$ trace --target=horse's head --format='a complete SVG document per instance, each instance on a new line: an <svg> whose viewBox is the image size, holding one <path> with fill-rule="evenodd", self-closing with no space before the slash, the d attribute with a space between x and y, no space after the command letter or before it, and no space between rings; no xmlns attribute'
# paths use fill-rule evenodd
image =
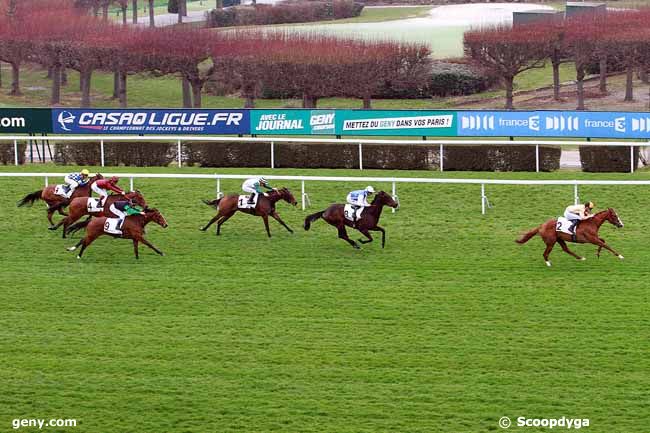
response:
<svg viewBox="0 0 650 433"><path fill-rule="evenodd" d="M94 176L90 177L90 182L93 182L102 179L104 179L103 175L99 173L96 173Z"/></svg>
<svg viewBox="0 0 650 433"><path fill-rule="evenodd" d="M146 215L145 217L147 221L153 221L162 227L167 229L168 225L166 220L159 210L155 208L145 208L144 211Z"/></svg>
<svg viewBox="0 0 650 433"><path fill-rule="evenodd" d="M606 220L613 225L621 229L624 225L622 221L615 210L613 208L609 208L608 207L607 212Z"/></svg>
<svg viewBox="0 0 650 433"><path fill-rule="evenodd" d="M147 205L146 201L139 190L129 192L125 194L126 199L131 199L135 201L135 203L144 208L147 208Z"/></svg>
<svg viewBox="0 0 650 433"><path fill-rule="evenodd" d="M289 189L285 187L285 188L278 189L277 192L279 195L279 197L288 203L296 207L297 203L297 202L295 198L292 194Z"/></svg>
<svg viewBox="0 0 650 433"><path fill-rule="evenodd" d="M398 202L389 194L383 191L379 191L376 195L371 204L372 205L379 205L381 206L386 205L392 208L398 208L399 206Z"/></svg>

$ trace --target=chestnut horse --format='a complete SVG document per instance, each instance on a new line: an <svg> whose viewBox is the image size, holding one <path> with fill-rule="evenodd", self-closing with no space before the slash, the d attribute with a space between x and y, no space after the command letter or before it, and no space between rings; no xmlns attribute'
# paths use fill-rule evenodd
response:
<svg viewBox="0 0 650 433"><path fill-rule="evenodd" d="M139 260L138 244L141 242L163 257L164 253L161 251L143 237L145 231L145 227L149 222L153 221L165 229L168 225L162 214L156 208L144 209L145 215L135 215L127 216L122 226L122 235L109 234L104 231L104 225L106 221L107 217L97 217L77 223L70 227L69 233L73 233L85 227L87 235L74 246L66 249L69 251L74 251L80 246L82 247L77 256L80 260L84 251L94 240L103 235L108 235L117 238L131 239L133 242L135 257Z"/></svg>
<svg viewBox="0 0 650 433"><path fill-rule="evenodd" d="M599 259L602 248L606 248L621 260L625 258L606 244L605 240L599 237L598 232L602 224L606 221L619 228L623 227L623 223L614 209L608 208L607 210L599 212L589 219L583 220L579 223L576 229L576 243L589 243L597 245L598 249L596 254ZM550 267L552 263L547 259L557 241L564 251L579 260L586 260L586 258L579 256L570 250L565 242L573 242L572 235L556 231L557 219L551 219L520 237L516 242L522 244L526 242L538 234L546 244L546 248L543 254L546 265Z"/></svg>
<svg viewBox="0 0 650 433"><path fill-rule="evenodd" d="M263 194L259 194L255 208L245 209L240 209L238 206L239 195L229 195L210 201L206 200L202 201L207 205L216 207L218 211L217 215L210 220L207 224L199 230L206 231L213 223L217 222L216 235L220 235L220 227L224 223L238 211L249 214L262 217L268 237L271 237L268 222L269 215L277 221L291 233L294 231L285 224L276 211L275 205L279 200L283 200L296 207L297 202L291 192L286 187L269 192L267 197Z"/></svg>
<svg viewBox="0 0 650 433"><path fill-rule="evenodd" d="M76 188L70 199L55 194L56 185L50 185L41 190L36 191L27 195L20 200L17 204L18 208L26 205L31 206L36 200L42 200L46 202L48 206L47 211L47 217L50 223L50 228L54 227L54 223L52 219L53 213L57 211L64 216L69 216L63 210L70 202L73 199L79 197L87 197L91 196L91 186L95 181L104 178L101 174L97 173L95 176L91 177L89 182L85 185L81 185Z"/></svg>
<svg viewBox="0 0 650 433"><path fill-rule="evenodd" d="M381 227L378 224L384 206L386 205L392 208L398 208L398 203L387 193L383 191L378 191L370 206L365 208L359 220L354 223L344 217L344 204L334 204L323 211L312 214L306 217L303 228L309 230L312 222L322 217L329 224L337 228L339 238L346 240L351 245L356 249L360 249L359 245L348 237L345 227L346 226L356 229L365 236L367 240L358 239L363 244L372 242L374 240L368 231L379 231L382 235L382 249L385 245L385 230Z"/></svg>
<svg viewBox="0 0 650 433"><path fill-rule="evenodd" d="M123 194L112 194L108 196L104 205L103 212L88 212L87 205L88 197L79 197L75 198L70 202L68 211L69 215L67 216L54 226L49 227L50 230L55 230L63 224L63 230L62 237L66 238L67 231L69 226L79 220L82 216L87 215L97 217L101 216L112 217L110 218L117 217L110 210L110 206L117 201L133 199L137 204L143 208L147 206L145 199L139 191L134 191Z"/></svg>

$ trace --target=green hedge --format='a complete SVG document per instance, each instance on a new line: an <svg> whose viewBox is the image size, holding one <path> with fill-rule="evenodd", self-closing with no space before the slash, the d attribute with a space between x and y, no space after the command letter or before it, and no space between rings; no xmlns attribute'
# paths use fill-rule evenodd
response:
<svg viewBox="0 0 650 433"><path fill-rule="evenodd" d="M519 145L506 145L504 146L447 146L444 150L444 170L472 171L535 171L535 146ZM539 165L540 171L553 171L559 169L560 163L561 149L557 147L540 147L540 161Z"/></svg>
<svg viewBox="0 0 650 433"><path fill-rule="evenodd" d="M630 172L630 146L582 146L579 148L582 170L588 172ZM638 169L639 153L640 149L637 145L634 149L634 161L635 159L634 169Z"/></svg>
<svg viewBox="0 0 650 433"><path fill-rule="evenodd" d="M0 162L4 165L11 165L15 164L14 143L0 143ZM26 143L18 143L18 160L19 164L25 164L25 153L27 145Z"/></svg>
<svg viewBox="0 0 650 433"><path fill-rule="evenodd" d="M154 142L104 142L104 148L105 164L112 166L120 165L133 166L166 166L177 159L177 147L176 143ZM54 162L59 164L98 165L101 160L100 143L61 143L56 145L54 157Z"/></svg>

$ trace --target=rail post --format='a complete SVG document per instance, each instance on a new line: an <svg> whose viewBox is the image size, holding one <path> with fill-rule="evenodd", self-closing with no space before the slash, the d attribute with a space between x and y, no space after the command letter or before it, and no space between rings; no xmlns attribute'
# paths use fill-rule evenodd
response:
<svg viewBox="0 0 650 433"><path fill-rule="evenodd" d="M105 166L105 162L104 143L104 139L100 140L100 153L101 167L103 167Z"/></svg>
<svg viewBox="0 0 650 433"><path fill-rule="evenodd" d="M301 182L301 197L302 209L304 212L305 208L305 182L303 179Z"/></svg>
<svg viewBox="0 0 650 433"><path fill-rule="evenodd" d="M130 187L130 191L134 191L134 182L133 177L130 177L129 182Z"/></svg>
<svg viewBox="0 0 650 433"><path fill-rule="evenodd" d="M536 172L539 172L540 168L540 159L539 148L539 144L536 144L535 149L535 162Z"/></svg>
<svg viewBox="0 0 650 433"><path fill-rule="evenodd" d="M444 147L442 143L441 142L439 149L439 158L440 160L439 165L441 173L443 170L444 172Z"/></svg>
<svg viewBox="0 0 650 433"><path fill-rule="evenodd" d="M635 164L634 157L634 146L630 146L630 173L634 173L634 168Z"/></svg>
<svg viewBox="0 0 650 433"><path fill-rule="evenodd" d="M575 205L579 204L578 186L577 180L576 183L574 185L574 203Z"/></svg>
<svg viewBox="0 0 650 433"><path fill-rule="evenodd" d="M481 202L482 214L485 215L486 211L486 203L485 188L485 184L481 184Z"/></svg>
<svg viewBox="0 0 650 433"><path fill-rule="evenodd" d="M223 195L223 193L221 191L221 180L218 176L217 178L217 183L216 190L217 188L216 194L217 198L221 198Z"/></svg>
<svg viewBox="0 0 650 433"><path fill-rule="evenodd" d="M399 207L399 200L396 194L396 182L393 181L392 184L392 195L393 199L397 201ZM397 209L393 208L391 213L395 213ZM424 138L426 138L425 136Z"/></svg>
<svg viewBox="0 0 650 433"><path fill-rule="evenodd" d="M14 153L15 165L17 166L19 165L18 148L18 144L16 138L14 141L13 139L14 145Z"/></svg>
<svg viewBox="0 0 650 433"><path fill-rule="evenodd" d="M362 144L360 141L358 145L359 163L359 169L362 170L363 170L363 157L362 148Z"/></svg>
<svg viewBox="0 0 650 433"><path fill-rule="evenodd" d="M182 147L180 138L177 142L177 154L178 166L179 168L182 167Z"/></svg>
<svg viewBox="0 0 650 433"><path fill-rule="evenodd" d="M45 187L49 186L49 177L47 176L45 176Z"/></svg>
<svg viewBox="0 0 650 433"><path fill-rule="evenodd" d="M274 163L274 143L272 140L270 143L270 158L271 168L273 169L275 164Z"/></svg>

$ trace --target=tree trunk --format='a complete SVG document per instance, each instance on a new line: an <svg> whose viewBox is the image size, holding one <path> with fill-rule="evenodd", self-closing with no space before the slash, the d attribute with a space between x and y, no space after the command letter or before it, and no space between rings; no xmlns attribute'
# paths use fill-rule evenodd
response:
<svg viewBox="0 0 650 433"><path fill-rule="evenodd" d="M62 86L66 86L68 84L68 80L67 69L64 67L62 67L60 73L60 81Z"/></svg>
<svg viewBox="0 0 650 433"><path fill-rule="evenodd" d="M178 9L178 16L177 23L181 24L183 21L182 2L179 0L178 1L177 7Z"/></svg>
<svg viewBox="0 0 650 433"><path fill-rule="evenodd" d="M102 17L104 21L108 21L108 16L109 6L108 2L104 2L106 3L102 4Z"/></svg>
<svg viewBox="0 0 650 433"><path fill-rule="evenodd" d="M602 57L600 60L599 64L600 74L600 78L599 89L601 93L607 93L607 57Z"/></svg>
<svg viewBox="0 0 650 433"><path fill-rule="evenodd" d="M138 13L137 9L138 5L137 4L137 0L132 0L132 20L133 24L137 24L138 20Z"/></svg>
<svg viewBox="0 0 650 433"><path fill-rule="evenodd" d="M316 108L317 104L317 98L313 96L311 96L305 93L303 93L303 108Z"/></svg>
<svg viewBox="0 0 650 433"><path fill-rule="evenodd" d="M244 108L255 108L255 97L252 95L246 95L245 99Z"/></svg>
<svg viewBox="0 0 650 433"><path fill-rule="evenodd" d="M182 10L183 16L187 16L187 0L179 0L179 7L183 9Z"/></svg>
<svg viewBox="0 0 650 433"><path fill-rule="evenodd" d="M125 72L121 72L117 75L119 75L119 97L120 107L122 108L126 108L127 106L127 73Z"/></svg>
<svg viewBox="0 0 650 433"><path fill-rule="evenodd" d="M149 0L149 23L150 27L155 27L155 23L154 6L154 0Z"/></svg>
<svg viewBox="0 0 650 433"><path fill-rule="evenodd" d="M82 90L81 107L83 108L87 108L91 106L90 95L91 84L92 70L88 69L79 73L85 77L83 81L84 85Z"/></svg>
<svg viewBox="0 0 650 433"><path fill-rule="evenodd" d="M79 80L80 89L78 90L81 92L83 92L85 88L85 84L84 81L86 77L85 76L83 73L80 73Z"/></svg>
<svg viewBox="0 0 650 433"><path fill-rule="evenodd" d="M182 87L183 103L183 107L186 108L192 108L192 99L190 85L189 81L184 77L182 77Z"/></svg>
<svg viewBox="0 0 650 433"><path fill-rule="evenodd" d="M23 95L20 91L20 62L15 62L11 64L12 68L12 82L10 95L17 96Z"/></svg>
<svg viewBox="0 0 650 433"><path fill-rule="evenodd" d="M2 86L2 62L0 62L0 89Z"/></svg>
<svg viewBox="0 0 650 433"><path fill-rule="evenodd" d="M193 81L191 83L193 99L193 107L196 108L201 108L201 91L204 83L201 81Z"/></svg>
<svg viewBox="0 0 650 433"><path fill-rule="evenodd" d="M559 70L560 64L557 60L552 62L553 76L554 99L555 101L559 101L561 100L560 95L560 75Z"/></svg>
<svg viewBox="0 0 650 433"><path fill-rule="evenodd" d="M48 71L46 77L48 79L52 79L53 73L53 69L50 65L48 68Z"/></svg>
<svg viewBox="0 0 650 433"><path fill-rule="evenodd" d="M371 109L371 97L368 95L367 95L363 97L363 109Z"/></svg>
<svg viewBox="0 0 650 433"><path fill-rule="evenodd" d="M626 86L624 102L629 102L633 101L633 85L634 73L634 69L632 65L627 65L626 70Z"/></svg>
<svg viewBox="0 0 650 433"><path fill-rule="evenodd" d="M53 66L52 71L52 83L51 102L50 100L51 105L60 104L60 98L61 76L61 70L60 66Z"/></svg>
<svg viewBox="0 0 650 433"><path fill-rule="evenodd" d="M126 25L128 20L127 17L127 9L128 7L126 3L125 3L121 5L122 17L122 24L125 25Z"/></svg>
<svg viewBox="0 0 650 433"><path fill-rule="evenodd" d="M576 64L576 81L578 104L576 110L582 111L585 110L584 97L584 88L583 83L585 75L584 65Z"/></svg>
<svg viewBox="0 0 650 433"><path fill-rule="evenodd" d="M120 83L119 80L120 79L118 70L115 70L113 76L113 93L111 97L111 99L117 99L119 96Z"/></svg>
<svg viewBox="0 0 650 433"><path fill-rule="evenodd" d="M514 77L506 77L508 76L504 77L504 82L506 90L506 100L505 109L508 110L512 110L514 109L513 102L513 87Z"/></svg>

